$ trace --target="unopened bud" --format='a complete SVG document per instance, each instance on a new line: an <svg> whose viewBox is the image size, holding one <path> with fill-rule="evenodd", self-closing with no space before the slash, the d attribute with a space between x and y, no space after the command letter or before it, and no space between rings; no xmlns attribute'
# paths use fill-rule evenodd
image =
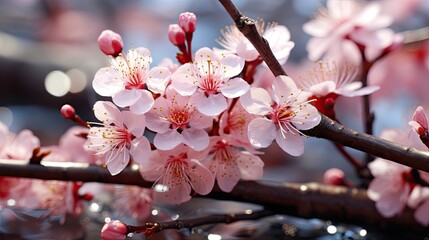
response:
<svg viewBox="0 0 429 240"><path fill-rule="evenodd" d="M103 227L101 231L101 236L103 240L124 240L126 237L127 230L127 226L123 223L118 220L114 220L107 223L103 226Z"/></svg>
<svg viewBox="0 0 429 240"><path fill-rule="evenodd" d="M100 49L104 54L109 55L116 57L117 56L122 52L123 46L123 41L120 35L110 30L104 30L100 35L98 39L98 44Z"/></svg>
<svg viewBox="0 0 429 240"><path fill-rule="evenodd" d="M171 43L176 46L182 45L185 41L185 33L183 29L177 24L170 24L168 30L168 36Z"/></svg>
<svg viewBox="0 0 429 240"><path fill-rule="evenodd" d="M75 109L70 105L66 104L62 106L60 112L62 116L66 119L73 119L75 115Z"/></svg>
<svg viewBox="0 0 429 240"><path fill-rule="evenodd" d="M323 177L323 181L325 184L334 185L344 185L344 176L345 176L343 171L337 168L333 168L329 169L325 172Z"/></svg>
<svg viewBox="0 0 429 240"><path fill-rule="evenodd" d="M178 23L181 28L187 33L192 33L195 31L196 27L196 21L197 19L195 14L190 12L184 12L179 15Z"/></svg>

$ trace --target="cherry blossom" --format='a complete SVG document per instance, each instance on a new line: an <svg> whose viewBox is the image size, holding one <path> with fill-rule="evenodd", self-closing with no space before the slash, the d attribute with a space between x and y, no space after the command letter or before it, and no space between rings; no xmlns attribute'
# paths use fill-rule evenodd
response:
<svg viewBox="0 0 429 240"><path fill-rule="evenodd" d="M94 106L94 111L96 118L102 122L101 127L91 127L88 135L88 139L84 146L87 148L96 152L94 155L102 158L105 162L109 171L113 175L115 175L122 171L127 165L129 162L131 156L136 163L141 163L145 161L149 158L151 149L149 141L143 135L145 128L145 119L144 115L136 115L129 111L120 111L115 105L110 102L102 101L97 101Z"/></svg>
<svg viewBox="0 0 429 240"><path fill-rule="evenodd" d="M178 24L186 33L190 33L194 32L196 28L196 24L197 18L195 14L191 12L185 12L180 14L178 20Z"/></svg>
<svg viewBox="0 0 429 240"><path fill-rule="evenodd" d="M25 160L30 160L33 154L33 150L40 147L40 140L34 135L32 131L25 129L21 131L17 134L10 132L6 126L0 123L0 158L8 159Z"/></svg>
<svg viewBox="0 0 429 240"><path fill-rule="evenodd" d="M184 143L195 150L203 150L209 145L209 136L204 129L209 128L212 124L213 119L198 112L198 111L194 103L190 101L191 97L189 96L182 96L172 88L170 86L166 91L166 97L161 97L157 98L151 111L146 114L147 126L148 128L157 133L154 139L154 144L157 149L164 150L170 150L182 143Z"/></svg>
<svg viewBox="0 0 429 240"><path fill-rule="evenodd" d="M277 77L272 86L272 91L270 94L266 89L252 87L248 92L240 98L241 104L249 113L262 116L252 120L248 127L248 133L251 144L255 147L261 148L268 147L274 139L281 148L286 152L294 156L298 156L302 154L304 150L304 142L302 138L300 130L308 130L318 125L321 120L321 117L316 108L310 104L306 99L305 94L301 94L302 90L298 89L291 78L284 76Z"/></svg>
<svg viewBox="0 0 429 240"><path fill-rule="evenodd" d="M419 136L422 142L429 148L429 140L428 119L426 114L422 106L418 106L420 107L417 107L412 117L412 121L409 122L409 124L413 129Z"/></svg>
<svg viewBox="0 0 429 240"><path fill-rule="evenodd" d="M136 186L122 186L115 189L115 198L113 204L116 210L121 216L125 216L132 217L138 220L144 221L149 217L151 210L153 199L152 201L152 196L153 190L140 187Z"/></svg>
<svg viewBox="0 0 429 240"><path fill-rule="evenodd" d="M150 159L145 163L140 165L140 172L143 178L149 181L155 181L154 188L154 195L155 201L160 201L175 204L179 204L187 201L191 199L191 190L195 191L197 194L206 195L212 190L214 183L214 179L212 173L203 165L198 161L208 154L204 152L196 152L184 145L180 145L173 149L168 151L162 151L156 150Z"/></svg>
<svg viewBox="0 0 429 240"><path fill-rule="evenodd" d="M362 88L362 82L358 81L354 81L356 78L358 72L358 68L347 63L343 63L338 68L335 62L319 61L315 66L307 69L305 78L301 79L297 82L304 90L311 93L310 99L317 99L313 103L320 112L334 119L335 115L333 107L338 96L353 97L371 94L380 88L377 86L367 86Z"/></svg>
<svg viewBox="0 0 429 240"><path fill-rule="evenodd" d="M149 66L152 60L149 49L144 48L128 49L126 56L121 55L115 58L111 57L109 59L111 63L111 67L102 68L96 72L93 82L93 88L99 95L103 96L112 97L113 102L120 107L129 107L132 112L136 114L143 114L150 110L154 102L153 96L151 92L156 93L163 93L172 73L167 68L161 67L155 67L149 70Z"/></svg>
<svg viewBox="0 0 429 240"><path fill-rule="evenodd" d="M391 217L402 212L402 211L407 204L411 207L415 207L421 200L417 193L411 194L417 185L412 173L412 169L407 166L403 165L383 159L378 158L371 162L368 166L374 178L369 185L368 190L368 197L376 202L376 207L379 213L385 217ZM427 149L421 142L415 132L395 129L387 129L382 132L381 137L391 141L395 142L419 149ZM424 172L420 172L420 176L424 176Z"/></svg>
<svg viewBox="0 0 429 240"><path fill-rule="evenodd" d="M393 43L395 35L392 30L385 28L391 24L392 19L386 15L381 14L380 2L373 2L366 5L362 1L346 0L328 0L326 8L322 7L314 19L303 25L304 31L314 37L309 40L307 47L309 54L309 58L314 61L319 59L326 51L333 49L342 49L345 45L350 40L365 47L365 55L368 60L376 58L382 51Z"/></svg>
<svg viewBox="0 0 429 240"><path fill-rule="evenodd" d="M208 48L201 48L195 54L195 61L192 63L187 63L183 65L171 76L173 88L184 96L191 96L191 101L195 103L198 111L207 116L215 116L224 111L227 107L227 100L224 98L236 98L241 96L248 91L249 85L241 78L230 78L238 75L243 70L244 64L244 60L232 54L219 56Z"/></svg>
<svg viewBox="0 0 429 240"><path fill-rule="evenodd" d="M276 58L280 64L284 64L288 58L291 50L294 46L294 43L290 39L290 33L286 26L270 23L265 27L265 23L261 18L255 21L255 25L258 31L268 42ZM225 49L221 52L236 54L247 61L254 61L259 57L259 53L257 51L247 38L241 33L235 25L231 25L226 27L221 33L223 37L218 39L217 42Z"/></svg>
<svg viewBox="0 0 429 240"><path fill-rule="evenodd" d="M238 147L232 145L220 137L211 137L210 153L208 159L204 164L212 173L222 191L229 192L233 189L240 179L247 180L258 180L262 177L264 164L258 156L246 151L240 151Z"/></svg>

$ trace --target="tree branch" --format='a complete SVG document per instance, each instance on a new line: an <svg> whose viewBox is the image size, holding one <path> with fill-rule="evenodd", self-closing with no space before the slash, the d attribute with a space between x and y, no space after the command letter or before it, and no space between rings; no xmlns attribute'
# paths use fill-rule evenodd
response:
<svg viewBox="0 0 429 240"><path fill-rule="evenodd" d="M296 183L287 183L275 184L268 182L240 181L230 193L226 193L215 187L212 192L204 197L222 200L228 200L253 203L261 205L278 214L285 214L305 218L319 218L338 222L355 224L366 228L385 229L390 231L401 230L414 231L421 234L427 229L415 222L412 211L408 208L401 215L386 219L377 212L374 202L368 198L365 190L336 186L331 186L315 183L300 184ZM67 163L60 162L56 163L51 163L47 166L34 164L24 164L25 161L13 160L0 160L0 176L31 178L50 180L93 182L135 185L143 187L151 187L153 183L145 181L141 177L137 168L131 167L125 168L120 174L113 176L103 167L94 165Z"/></svg>
<svg viewBox="0 0 429 240"><path fill-rule="evenodd" d="M319 125L312 129L307 131L302 131L307 135L320 138L324 138L341 144L350 147L363 151L367 153L415 168L429 172L429 151L421 151L413 148L400 145L392 142L350 129L322 115L322 119ZM286 75L284 70L274 56L267 41L258 33L253 20L247 17L242 15L234 5L231 0L219 0L225 9L234 21L237 27L250 42L252 43L275 76Z"/></svg>

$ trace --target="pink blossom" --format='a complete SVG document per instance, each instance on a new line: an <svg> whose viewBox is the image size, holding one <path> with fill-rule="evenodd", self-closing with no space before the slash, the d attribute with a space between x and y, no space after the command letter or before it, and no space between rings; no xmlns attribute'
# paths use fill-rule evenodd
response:
<svg viewBox="0 0 429 240"><path fill-rule="evenodd" d="M243 106L249 113L262 116L252 120L248 127L248 133L250 141L252 145L259 148L268 147L274 139L281 148L286 152L294 156L298 156L302 154L304 150L304 143L299 130L305 130L313 128L319 124L321 117L316 108L309 103L306 98L296 86L291 78L284 76L277 77L272 86L272 90L271 94L265 89L252 87L249 92L242 96L240 100Z"/></svg>
<svg viewBox="0 0 429 240"><path fill-rule="evenodd" d="M94 104L94 110L96 118L102 122L101 127L91 127L88 135L88 139L84 146L87 148L96 152L94 155L102 158L105 162L109 171L113 175L115 175L122 171L128 164L131 156L135 162L140 163L145 162L149 158L151 149L149 141L143 135L145 128L145 119L144 115L136 115L129 111L119 111L117 107L110 102L99 101Z"/></svg>
<svg viewBox="0 0 429 240"><path fill-rule="evenodd" d="M345 0L328 0L326 8L321 8L313 20L312 20L303 25L303 30L314 37L308 42L307 49L309 53L309 58L314 61L318 59L327 51L334 48L341 49L346 42L350 40L365 47L365 55L367 60L371 60L378 56L382 51L393 43L395 34L392 30L385 28L392 22L391 18L385 15L381 14L381 8L379 3L375 2L364 5L363 1Z"/></svg>
<svg viewBox="0 0 429 240"><path fill-rule="evenodd" d="M412 121L409 122L409 124L413 129L419 136L422 142L429 148L429 136L428 123L428 119L426 114L422 106L418 106L420 107L417 107L412 117Z"/></svg>
<svg viewBox="0 0 429 240"><path fill-rule="evenodd" d="M127 231L127 226L123 223L118 220L114 220L109 222L104 225L101 231L101 236L103 240L125 240Z"/></svg>
<svg viewBox="0 0 429 240"><path fill-rule="evenodd" d="M179 25L175 24L170 24L168 30L168 37L171 43L176 46L182 45L185 41L185 33L181 27Z"/></svg>
<svg viewBox="0 0 429 240"><path fill-rule="evenodd" d="M371 182L368 188L368 197L376 202L376 207L379 213L385 217L391 217L402 212L402 211L407 204L411 207L416 207L421 200L421 198L416 195L411 194L416 186L416 183L412 173L412 169L406 166L390 161L378 158L372 162L368 166L374 178ZM394 142L419 149L425 149L425 147L418 138L418 135L412 131L403 131L395 129L387 129L382 132L381 137ZM422 179L425 175L421 173Z"/></svg>
<svg viewBox="0 0 429 240"><path fill-rule="evenodd" d="M189 96L182 96L176 92L173 88L169 87L166 91L166 97L161 97L157 98L151 111L146 114L147 126L148 128L157 133L154 139L154 145L160 150L170 150L183 143L195 150L203 150L209 145L209 136L205 130L205 129L211 127L213 119L198 112L195 104L190 101L191 97Z"/></svg>
<svg viewBox="0 0 429 240"><path fill-rule="evenodd" d="M30 160L33 154L33 150L40 147L40 140L29 130L25 129L17 134L10 132L6 126L0 123L0 158L9 159L26 160Z"/></svg>
<svg viewBox="0 0 429 240"><path fill-rule="evenodd" d="M140 165L140 172L143 178L149 181L155 181L154 188L155 192L154 193L155 201L159 200L159 201L177 204L185 202L191 199L191 190L194 190L197 194L206 195L212 190L214 183L214 179L212 173L203 165L197 160L207 156L207 152L196 152L184 145L180 145L173 149L168 151L155 151L151 158L145 163Z"/></svg>
<svg viewBox="0 0 429 240"><path fill-rule="evenodd" d="M191 12L184 12L179 15L178 21L178 25L187 33L192 33L195 31L196 27L196 23L197 19L195 14Z"/></svg>
<svg viewBox="0 0 429 240"><path fill-rule="evenodd" d="M358 71L358 67L345 63L341 64L338 68L336 62L320 61L313 67L310 67L306 72L306 77L300 81L298 81L298 85L302 86L307 91L317 98L324 97L331 93L338 95L349 97L361 96L371 94L380 88L377 86L369 86L362 88L362 83L359 81L355 81Z"/></svg>
<svg viewBox="0 0 429 240"><path fill-rule="evenodd" d="M210 153L208 159L204 164L212 173L222 191L229 192L233 189L240 179L247 180L258 180L262 177L264 164L259 157L249 152L244 151L240 151L238 147L232 145L220 137L211 137Z"/></svg>
<svg viewBox="0 0 429 240"><path fill-rule="evenodd" d="M155 67L149 70L149 66L152 60L149 49L144 48L136 48L128 51L126 57L121 55L115 58L110 57L111 67L103 68L96 72L93 82L93 88L100 96L111 96L114 103L121 107L129 107L132 112L136 114L143 114L150 110L154 102L153 96L151 92L156 93L163 93L168 82L171 74L169 70L163 67Z"/></svg>
<svg viewBox="0 0 429 240"><path fill-rule="evenodd" d="M416 221L425 226L429 226L429 187L425 187L418 185L416 185L411 192L407 203L409 207L414 208L415 210L414 215L414 219L415 217ZM428 173L420 172L421 177L422 176L426 174L427 177Z"/></svg>
<svg viewBox="0 0 429 240"><path fill-rule="evenodd" d="M290 39L290 34L289 30L285 26L274 23L269 23L265 28L265 24L262 19L258 19L255 23L256 27L258 31L268 42L277 60L282 64L286 62L289 56L290 51L294 47L294 43ZM251 61L255 60L259 57L259 53L257 51L250 42L238 29L235 25L231 25L226 27L226 29L221 31L222 37L216 41L224 48L223 52L228 53L232 53L237 55L247 61Z"/></svg>
<svg viewBox="0 0 429 240"><path fill-rule="evenodd" d="M215 116L224 111L227 107L227 102L225 98L234 98L239 97L248 91L249 87L247 82L240 78L230 78L239 75L244 66L244 60L232 54L219 56L208 48L201 48L195 54L195 61L192 63L187 63L181 66L172 76L172 87L184 96L191 96L191 101L195 103L198 111L207 116Z"/></svg>
<svg viewBox="0 0 429 240"><path fill-rule="evenodd" d="M104 54L113 56L114 57L118 56L122 51L123 47L123 41L120 35L110 30L104 30L100 35L98 39L98 44L100 49Z"/></svg>
<svg viewBox="0 0 429 240"><path fill-rule="evenodd" d="M115 194L113 205L118 213L122 216L127 216L142 221L146 220L150 215L153 199L152 201L153 190L140 187L136 186L121 186L116 188L114 192Z"/></svg>
<svg viewBox="0 0 429 240"><path fill-rule="evenodd" d="M248 124L257 116L247 112L240 103L236 103L233 107L231 111L226 111L221 115L219 123L219 135L226 140L234 145L237 145L246 148L246 150L251 152L256 153L255 149L251 145L248 136ZM228 105L232 104L230 100Z"/></svg>

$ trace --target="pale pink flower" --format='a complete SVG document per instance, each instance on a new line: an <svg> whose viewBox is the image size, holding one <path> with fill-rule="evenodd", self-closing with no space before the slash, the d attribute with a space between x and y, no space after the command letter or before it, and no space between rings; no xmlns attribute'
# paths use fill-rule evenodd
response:
<svg viewBox="0 0 429 240"><path fill-rule="evenodd" d="M176 63L175 63L169 58L165 58L163 59L162 59L160 63L157 65L160 67L165 67L172 73L173 73L178 69L180 65Z"/></svg>
<svg viewBox="0 0 429 240"><path fill-rule="evenodd" d="M117 56L122 52L123 46L123 41L120 35L117 33L110 30L104 30L100 35L98 39L98 44L100 49L104 54L109 55L116 57Z"/></svg>
<svg viewBox="0 0 429 240"><path fill-rule="evenodd" d="M126 239L127 227L126 225L118 220L112 220L104 225L101 231L101 234L102 240L124 240Z"/></svg>
<svg viewBox="0 0 429 240"><path fill-rule="evenodd" d="M30 160L33 154L33 150L40 147L40 140L29 130L25 129L17 134L10 132L5 127L2 132L0 129L0 137L2 142L2 146L0 146L0 158L9 159L26 160Z"/></svg>
<svg viewBox="0 0 429 240"><path fill-rule="evenodd" d="M78 216L82 213L83 207L81 197L78 193L79 188L82 186L82 183L74 182L52 181L47 181L35 180L32 187L37 190L36 197L40 202L40 208L47 209L48 211L45 216L48 217L60 217L60 224L64 224L67 214L70 214L74 216Z"/></svg>
<svg viewBox="0 0 429 240"><path fill-rule="evenodd" d="M428 119L426 114L422 106L418 106L420 107L417 107L412 117L412 121L409 122L409 124L413 129L419 136L422 142L429 148L429 140Z"/></svg>
<svg viewBox="0 0 429 240"><path fill-rule="evenodd" d="M314 61L319 59L324 53L333 48L342 48L343 44L350 40L361 45L365 46L365 55L368 60L372 60L380 54L382 50L388 47L393 43L395 34L392 30L385 28L391 24L391 18L386 15L380 14L381 10L380 3L374 2L365 5L363 1L347 0L328 0L326 8L322 7L314 19L303 25L303 30L314 37L309 40L307 47L309 54L309 58Z"/></svg>
<svg viewBox="0 0 429 240"><path fill-rule="evenodd" d="M114 190L115 198L113 204L116 211L122 216L127 216L142 221L146 220L149 216L151 212L152 202L153 204L152 196L153 190L140 187L136 186L120 186Z"/></svg>
<svg viewBox="0 0 429 240"><path fill-rule="evenodd" d="M362 82L356 80L355 82L358 71L358 67L345 63L341 64L338 68L336 62L320 61L306 71L306 77L297 82L304 90L310 92L314 97L318 98L326 96L331 93L347 97L351 97L367 95L371 94L380 88L377 86L372 86L362 87Z"/></svg>
<svg viewBox="0 0 429 240"><path fill-rule="evenodd" d="M187 63L183 65L171 76L173 88L179 92L182 96L191 96L191 101L195 103L199 112L208 116L215 116L227 109L227 100L224 98L236 98L241 96L248 91L249 87L247 82L240 78L230 78L239 75L244 66L244 60L237 56L232 54L219 56L208 48L201 48L195 54L195 61L192 63Z"/></svg>
<svg viewBox="0 0 429 240"><path fill-rule="evenodd" d="M286 26L269 23L265 28L265 22L261 19L257 19L255 24L258 31L268 42L277 60L282 64L286 62L289 56L291 50L294 46L294 43L290 39L290 33ZM251 61L256 60L259 56L258 52L250 42L238 29L234 24L230 26L227 26L225 30L221 30L222 38L220 38L216 41L225 49L220 51L227 53L231 53L236 54L247 61Z"/></svg>
<svg viewBox="0 0 429 240"><path fill-rule="evenodd" d="M237 145L246 148L246 150L251 152L256 153L255 149L251 145L248 136L248 124L257 116L247 112L238 101L233 107L231 111L226 111L221 115L219 123L219 135L226 140L234 145ZM232 104L230 100L228 105Z"/></svg>
<svg viewBox="0 0 429 240"><path fill-rule="evenodd" d="M204 164L212 173L222 191L229 192L233 189L240 179L247 180L258 180L262 177L264 164L258 156L246 151L242 151L237 147L232 145L220 137L211 137L210 152L207 160Z"/></svg>
<svg viewBox="0 0 429 240"><path fill-rule="evenodd" d="M195 104L189 100L192 98L189 96L182 96L172 88L168 87L165 98L161 97L157 98L151 111L146 114L146 122L149 129L157 133L154 139L154 144L157 149L162 150L170 150L183 143L195 150L203 150L209 145L209 136L205 129L211 127L213 119L200 113L197 109Z"/></svg>
<svg viewBox="0 0 429 240"><path fill-rule="evenodd" d="M112 102L99 101L94 104L94 111L96 118L102 122L102 127L91 127L88 135L88 139L85 145L85 147L95 152L95 156L101 157L105 162L109 171L113 175L115 175L122 171L128 164L131 156L135 162L140 163L145 162L149 158L151 149L149 141L143 135L145 128L145 119L144 115L136 115L129 111L120 111Z"/></svg>
<svg viewBox="0 0 429 240"><path fill-rule="evenodd" d="M185 202L191 199L191 190L194 190L197 194L206 195L212 190L214 183L214 179L212 173L203 165L198 161L208 154L204 152L196 152L184 145L178 145L175 149L167 151L155 151L151 158L145 163L140 165L140 172L143 178L149 181L155 181L154 188L154 193L155 201L159 200L159 201L177 204Z"/></svg>
<svg viewBox="0 0 429 240"><path fill-rule="evenodd" d="M416 185L414 178L412 175L412 169L407 166L379 158L376 159L368 165L368 166L374 178L369 185L368 190L368 197L376 202L376 207L379 213L385 217L391 217L402 212L402 211L407 204L411 207L417 206L420 201L416 195L410 196ZM395 129L387 129L382 132L381 137L388 140L419 149L427 149L421 142L416 133L412 131L403 131ZM425 173L421 172L423 178Z"/></svg>
<svg viewBox="0 0 429 240"><path fill-rule="evenodd" d="M171 74L169 70L163 67L156 67L149 69L149 66L152 60L149 49L143 48L136 48L128 51L126 57L121 55L115 58L110 57L111 67L103 68L96 72L93 82L93 88L99 95L103 96L112 97L113 102L120 107L129 107L132 112L136 114L143 114L150 110L154 102L153 96L151 92L156 93L163 93L168 82Z"/></svg>
<svg viewBox="0 0 429 240"><path fill-rule="evenodd" d="M301 94L301 90L297 88L295 84L291 78L284 76L277 77L272 86L272 90L271 95L267 90L260 88L252 88L244 95L240 99L243 106L249 113L262 116L254 119L250 123L248 127L248 133L251 144L256 147L261 148L268 147L275 138L278 145L286 152L294 156L298 156L302 154L304 150L304 142L302 138L300 130L308 130L318 125L321 120L321 117L316 108L307 101L306 97Z"/></svg>
<svg viewBox="0 0 429 240"><path fill-rule="evenodd" d="M407 203L409 207L415 209L414 216L415 219L421 224L425 226L429 226L429 187L425 187L418 185L416 185L411 192ZM429 173L420 172L421 177L422 176Z"/></svg>

